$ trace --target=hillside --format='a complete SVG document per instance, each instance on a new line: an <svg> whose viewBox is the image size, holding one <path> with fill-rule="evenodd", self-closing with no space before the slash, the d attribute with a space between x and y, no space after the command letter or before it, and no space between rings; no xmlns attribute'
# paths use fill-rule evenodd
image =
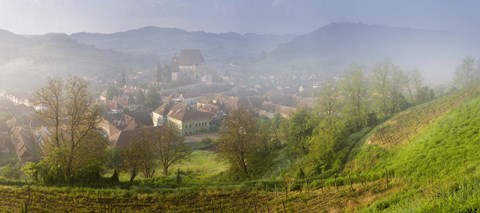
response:
<svg viewBox="0 0 480 213"><path fill-rule="evenodd" d="M456 63L467 55L475 56L479 54L480 41L473 35L458 33L423 30L373 25L340 22L327 25L307 34L299 36L288 42L281 44L270 53L271 61L265 62L265 66L280 63L274 68L294 68L298 70L316 71L327 76L340 72L348 65L352 63L361 63L369 66L386 58L392 59L397 64L407 69L420 69L427 79L435 82L450 79L456 66Z"/></svg>
<svg viewBox="0 0 480 213"><path fill-rule="evenodd" d="M261 56L262 52L270 51L280 43L290 40L292 36L248 34L240 34L232 32L228 33L211 33L200 31L196 31L190 32L182 29L170 28L164 28L149 26L122 32L107 34L87 33L85 32L72 34L70 37L84 44L92 45L98 48L105 49L112 49L118 51L140 55L153 55L163 63L169 63L173 55L179 53L182 49L189 48L201 49L206 61L213 64L218 63L229 64L250 61Z"/></svg>
<svg viewBox="0 0 480 213"><path fill-rule="evenodd" d="M386 197L369 206L366 210L382 210L403 212L408 211L417 211L431 212L460 210L473 212L478 211L478 197L480 191L473 186L479 183L480 172L478 164L480 157L477 152L480 148L478 129L480 124L478 106L480 106L480 97L474 97L458 92L438 99L430 103L418 106L399 114L373 130L355 149L346 168L346 172L379 173L388 171L401 181L406 183L403 189L391 196Z"/></svg>
<svg viewBox="0 0 480 213"><path fill-rule="evenodd" d="M87 76L92 79L106 78L124 70L130 67L141 67L143 58L136 57L123 53L116 52L111 50L104 50L83 44L77 42L65 34L50 34L35 36L24 36L18 35L2 30L0 33L0 72L2 76L0 80L0 84L3 89L9 89L14 88L22 90L32 89L39 85L49 76L63 77L71 75Z"/></svg>
<svg viewBox="0 0 480 213"><path fill-rule="evenodd" d="M336 76L343 71L345 67L353 63L359 63L370 66L387 58L392 60L401 67L408 69L420 69L431 82L439 83L451 78L457 62L469 55L475 56L479 54L480 42L475 35L459 33L412 29L395 27L340 22L327 25L307 34L295 36L287 35L271 35L227 33L211 33L200 31L189 31L173 28L145 27L127 31L108 34L89 33L85 32L72 34L70 37L81 43L92 45L101 49L109 49L141 56L149 56L155 59L149 62L154 64L156 60L165 63L169 63L172 56L185 48L200 48L209 64L216 69L228 69L228 64L240 64L249 68L240 71L245 72L279 73L304 72L314 73L321 77L329 78Z"/></svg>

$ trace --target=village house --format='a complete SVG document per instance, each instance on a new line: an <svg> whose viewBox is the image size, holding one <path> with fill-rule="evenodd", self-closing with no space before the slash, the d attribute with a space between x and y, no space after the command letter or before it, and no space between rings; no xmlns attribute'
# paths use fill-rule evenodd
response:
<svg viewBox="0 0 480 213"><path fill-rule="evenodd" d="M125 113L109 114L103 115L99 124L100 127L110 139L114 135L122 131L138 129L146 127L154 126L153 125L149 112L140 111L138 112L131 112Z"/></svg>
<svg viewBox="0 0 480 213"><path fill-rule="evenodd" d="M124 86L118 90L119 95L115 96L110 100L108 100L107 95L107 90L105 90L100 94L99 100L104 103L106 108L108 112L115 113L126 111L138 111L144 109L145 93L140 88Z"/></svg>
<svg viewBox="0 0 480 213"><path fill-rule="evenodd" d="M163 104L154 111L152 113L152 119L154 126L163 126L167 125L168 119L168 114L173 106L175 105L175 102L173 101L168 101Z"/></svg>
<svg viewBox="0 0 480 213"><path fill-rule="evenodd" d="M196 106L189 105L185 103L175 102L171 101L164 104L155 110L152 114L152 118L153 122L156 126L160 126L168 124L175 124L179 129L183 135L192 135L210 131L211 129L211 123L212 119L215 115L215 113L202 111L197 110Z"/></svg>
<svg viewBox="0 0 480 213"><path fill-rule="evenodd" d="M274 114L280 114L282 117L287 118L294 112L296 111L296 108L292 107L285 106L277 104L271 103L273 102L264 101L258 112L259 116L265 116L271 119L272 118L276 115Z"/></svg>
<svg viewBox="0 0 480 213"><path fill-rule="evenodd" d="M149 127L145 127L136 129L128 129L120 131L114 134L110 137L109 138L109 145L113 147L119 147L124 148L128 146L131 142L132 140L139 139L146 136L146 137L150 137L150 135L152 135L157 131L163 131L165 127L161 126L147 126Z"/></svg>
<svg viewBox="0 0 480 213"><path fill-rule="evenodd" d="M265 99L266 98L254 96L248 97L247 97L225 96L221 95L216 97L213 100L213 104L219 106L220 110L221 110L228 113L229 112L236 109L240 109L250 110L254 112L258 112L258 110L261 106Z"/></svg>
<svg viewBox="0 0 480 213"><path fill-rule="evenodd" d="M35 162L40 159L40 154L41 152L39 144L40 139L40 135L35 134L35 132L31 129L20 126L12 127L11 134L11 141L15 148L18 158L22 162L28 162L26 161Z"/></svg>

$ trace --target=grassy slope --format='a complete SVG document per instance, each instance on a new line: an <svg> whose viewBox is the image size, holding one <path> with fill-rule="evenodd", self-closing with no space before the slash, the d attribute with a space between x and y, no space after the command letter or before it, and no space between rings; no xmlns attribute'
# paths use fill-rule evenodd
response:
<svg viewBox="0 0 480 213"><path fill-rule="evenodd" d="M480 201L480 191L477 187L480 183L480 155L478 151L480 147L480 98L464 101L468 97L458 94L454 94L439 99L433 102L411 109L396 116L374 130L356 150L347 166L347 171L380 172L386 169L394 172L396 177L406 183L404 189L393 195L378 201L364 210L369 211L383 210L403 212L408 211L424 211L428 212L437 211L479 211ZM398 135L393 137L404 139L396 141L388 140L381 140L378 136L380 131L385 131L385 127L392 129L388 134ZM409 137L399 135L410 133ZM403 125L398 125L400 119ZM414 124L417 119L420 123Z"/></svg>

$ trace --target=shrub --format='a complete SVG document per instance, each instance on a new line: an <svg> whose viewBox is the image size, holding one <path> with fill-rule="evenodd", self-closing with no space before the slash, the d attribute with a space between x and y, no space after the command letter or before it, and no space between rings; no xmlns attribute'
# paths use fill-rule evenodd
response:
<svg viewBox="0 0 480 213"><path fill-rule="evenodd" d="M4 178L15 179L20 179L22 175L22 172L19 165L17 164L8 164L3 168L2 172L2 176L6 177Z"/></svg>

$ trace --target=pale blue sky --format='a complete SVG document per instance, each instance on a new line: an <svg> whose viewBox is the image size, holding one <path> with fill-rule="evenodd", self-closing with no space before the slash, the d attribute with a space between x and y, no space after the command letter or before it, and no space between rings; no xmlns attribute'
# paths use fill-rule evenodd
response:
<svg viewBox="0 0 480 213"><path fill-rule="evenodd" d="M416 28L462 32L479 33L480 13L480 1L469 0L315 0L163 0L0 0L0 29L4 29L20 34L41 34L49 32L58 32L71 33L83 31L108 33L143 27L144 26L175 27L190 30L202 30L212 32L226 32L233 31L241 33L252 32L258 33L297 34L309 32L332 22L346 21Z"/></svg>

